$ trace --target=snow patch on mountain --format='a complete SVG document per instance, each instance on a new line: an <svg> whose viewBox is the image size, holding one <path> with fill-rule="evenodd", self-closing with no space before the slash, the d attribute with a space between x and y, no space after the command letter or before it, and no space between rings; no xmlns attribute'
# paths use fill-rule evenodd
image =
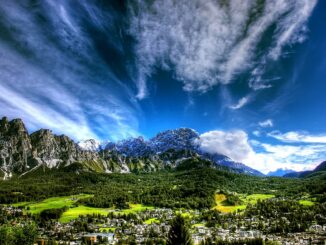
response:
<svg viewBox="0 0 326 245"><path fill-rule="evenodd" d="M84 150L95 152L99 151L100 150L102 145L101 142L98 141L94 139L86 139L88 140L84 140L77 143L80 148Z"/></svg>

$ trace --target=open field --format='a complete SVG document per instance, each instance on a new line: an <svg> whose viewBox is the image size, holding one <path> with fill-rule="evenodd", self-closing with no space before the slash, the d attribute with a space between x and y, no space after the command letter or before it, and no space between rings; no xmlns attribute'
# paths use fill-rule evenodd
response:
<svg viewBox="0 0 326 245"><path fill-rule="evenodd" d="M125 214L140 212L148 210L154 210L154 207L152 206L147 206L140 204L129 204L129 207L131 208L122 210L120 211Z"/></svg>
<svg viewBox="0 0 326 245"><path fill-rule="evenodd" d="M243 195L239 198L247 204L249 203L254 205L255 204L256 204L258 200L264 200L268 199L273 198L276 196L272 194L253 194L249 195Z"/></svg>
<svg viewBox="0 0 326 245"><path fill-rule="evenodd" d="M153 223L155 223L159 224L161 222L156 218L152 218L147 220L146 219L145 224L149 225Z"/></svg>
<svg viewBox="0 0 326 245"><path fill-rule="evenodd" d="M70 208L65 212L64 212L59 221L65 223L77 218L81 215L88 215L97 214L106 215L111 212L118 214L127 214L141 212L147 210L152 210L155 208L151 206L146 206L139 204L129 204L130 208L119 211L115 211L114 208L97 208L80 205L80 206L72 208Z"/></svg>
<svg viewBox="0 0 326 245"><path fill-rule="evenodd" d="M23 202L12 204L13 206L18 207L24 207L27 212L35 215L40 213L44 210L61 208L68 207L68 210L63 213L59 221L65 223L77 218L81 215L88 215L97 214L106 215L110 212L113 212L117 214L127 214L141 212L147 210L152 210L155 208L152 206L145 206L141 204L129 204L130 208L117 211L115 211L113 207L111 208L98 208L90 207L82 205L76 206L72 206L80 199L92 197L92 195L86 194L81 194L77 195L58 197L54 197L43 200L39 202ZM147 222L157 222L152 220Z"/></svg>
<svg viewBox="0 0 326 245"><path fill-rule="evenodd" d="M301 200L298 202L302 205L307 206L313 206L314 204L314 202L309 200Z"/></svg>
<svg viewBox="0 0 326 245"><path fill-rule="evenodd" d="M244 210L247 206L248 204L252 204L252 205L256 204L258 200L264 200L269 199L275 197L274 195L270 194L254 194L248 195L244 194L240 194L239 197L243 203L244 204L231 206L223 204L227 199L227 196L224 194L215 194L215 200L216 204L215 209L223 213L227 213L234 212L238 210Z"/></svg>
<svg viewBox="0 0 326 245"><path fill-rule="evenodd" d="M80 206L72 208L70 208L65 212L62 215L59 221L63 223L66 223L71 221L72 220L77 218L81 215L89 215L96 214L107 215L108 213L113 211L113 209L97 208L89 207L81 205Z"/></svg>
<svg viewBox="0 0 326 245"><path fill-rule="evenodd" d="M113 207L111 208L97 208L80 205L80 206L72 208L70 208L65 212L64 212L59 221L65 223L77 218L81 215L88 215L97 214L106 215L111 212L115 213L116 214L127 214L141 212L147 210L152 210L155 208L151 206L146 206L139 204L129 204L130 208L119 211L116 211Z"/></svg>
<svg viewBox="0 0 326 245"><path fill-rule="evenodd" d="M61 208L66 207L70 207L74 204L80 199L92 197L92 195L86 194L78 194L80 195L75 195L59 197L54 197L42 200L43 201L37 202L22 202L14 204L13 205L13 206L18 207L25 207L28 213L34 214L38 214L42 212L44 210Z"/></svg>

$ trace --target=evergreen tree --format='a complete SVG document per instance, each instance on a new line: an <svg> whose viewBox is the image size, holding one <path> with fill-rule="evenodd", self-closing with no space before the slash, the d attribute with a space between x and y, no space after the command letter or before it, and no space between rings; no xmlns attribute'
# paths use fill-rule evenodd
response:
<svg viewBox="0 0 326 245"><path fill-rule="evenodd" d="M167 245L192 245L193 243L191 236L185 221L183 217L179 214L172 220L170 230L168 234Z"/></svg>

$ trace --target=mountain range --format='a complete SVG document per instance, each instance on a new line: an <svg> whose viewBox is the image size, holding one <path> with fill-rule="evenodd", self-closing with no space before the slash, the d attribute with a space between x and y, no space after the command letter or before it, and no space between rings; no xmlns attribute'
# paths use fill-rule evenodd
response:
<svg viewBox="0 0 326 245"><path fill-rule="evenodd" d="M274 170L276 171L271 171L267 173L267 176L282 177L287 174L293 173L296 171L289 169L277 168L279 169Z"/></svg>
<svg viewBox="0 0 326 245"><path fill-rule="evenodd" d="M324 161L315 168L316 169L311 170L296 172L288 173L284 175L283 176L283 177L292 178L301 178L310 177L316 175L322 174L326 172L326 161Z"/></svg>
<svg viewBox="0 0 326 245"><path fill-rule="evenodd" d="M73 165L78 166L75 171L91 171L108 173L117 172L121 173L138 172L142 171L146 172L155 171L166 168L173 169L184 162L190 159L203 160L210 163L210 166L216 168L224 168L230 171L240 173L244 173L252 175L263 176L263 174L241 163L234 161L228 157L221 154L211 154L201 151L195 140L199 138L198 133L192 129L186 128L181 128L173 130L169 130L159 133L153 138L146 140L142 137L132 138L116 142L109 142L102 144L95 140L91 139L76 143L66 135L54 135L50 129L41 129L29 134L22 120L16 119L10 121L4 116L0 121L0 176L5 179L11 178L13 176L20 176L40 169L44 171L55 168L65 168Z"/></svg>

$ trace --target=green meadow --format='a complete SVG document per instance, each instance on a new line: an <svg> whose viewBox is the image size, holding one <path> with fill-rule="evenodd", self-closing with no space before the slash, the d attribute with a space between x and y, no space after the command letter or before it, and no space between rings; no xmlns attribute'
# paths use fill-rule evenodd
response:
<svg viewBox="0 0 326 245"><path fill-rule="evenodd" d="M308 206L313 206L314 204L314 202L309 200L299 200L299 202L301 205Z"/></svg>
<svg viewBox="0 0 326 245"><path fill-rule="evenodd" d="M111 212L112 212L116 214L127 214L141 212L147 210L152 210L155 208L151 206L146 206L139 204L129 204L130 208L119 211L115 211L114 207L110 208L98 208L90 207L82 205L76 207L70 208L65 212L64 212L59 221L65 223L69 222L74 219L78 218L81 215L90 215L95 214L106 215Z"/></svg>
<svg viewBox="0 0 326 245"><path fill-rule="evenodd" d="M227 213L234 212L238 210L245 210L248 204L252 204L252 205L256 204L258 200L264 200L272 198L276 197L274 196L276 195L268 194L254 194L248 195L244 194L240 194L239 197L242 202L242 204L240 205L236 205L232 206L226 205L223 203L227 200L227 196L224 194L215 194L215 200L216 204L215 209L223 213Z"/></svg>
<svg viewBox="0 0 326 245"><path fill-rule="evenodd" d="M26 212L35 215L40 213L44 210L55 209L67 207L68 209L62 215L59 221L65 223L69 222L74 219L78 218L81 215L85 215L83 216L95 214L106 215L110 212L113 212L117 214L127 214L141 212L147 210L152 210L155 208L152 206L147 206L140 204L129 204L129 209L125 209L117 211L115 211L113 207L109 208L98 208L90 207L82 205L75 206L77 201L85 198L89 198L93 196L88 194L81 194L77 195L59 197L48 198L38 202L22 202L11 204L16 207L24 207ZM150 220L147 222L156 222L156 220Z"/></svg>
<svg viewBox="0 0 326 245"><path fill-rule="evenodd" d="M21 206L25 207L26 212L33 214L38 214L45 210L51 209L62 208L67 207L68 209L62 215L59 221L65 223L77 218L81 215L90 215L95 214L106 215L111 212L118 214L127 214L140 212L148 210L152 210L155 208L152 206L147 206L140 204L134 204L130 203L128 209L119 210L115 210L114 207L106 208L98 208L81 205L76 206L76 202L81 199L92 197L92 195L86 194L80 194L71 196L55 197L50 198L37 202L23 202L14 204L12 205L17 207ZM243 203L240 205L233 205L235 206L226 205L225 202L227 199L227 195L223 194L215 194L215 200L216 204L215 209L220 211L223 213L228 213L233 212L239 210L244 210L248 204L256 204L258 200L264 200L276 197L271 194L253 194L249 195L243 194L238 194L238 196ZM300 200L299 203L303 205L310 206L314 204L312 201L306 200ZM145 221L146 224L156 223L160 221L154 219L150 219ZM183 216L187 216L191 214L186 213L182 213Z"/></svg>
<svg viewBox="0 0 326 245"><path fill-rule="evenodd" d="M120 213L126 214L133 213L142 212L148 210L154 210L154 207L152 206L147 206L140 204L129 204L129 207L131 208L122 210L121 211Z"/></svg>
<svg viewBox="0 0 326 245"><path fill-rule="evenodd" d="M149 225L153 223L155 223L159 224L161 222L156 218L152 218L147 220L146 219L145 224Z"/></svg>
<svg viewBox="0 0 326 245"><path fill-rule="evenodd" d="M69 222L74 219L78 218L80 215L84 215L84 216L88 215L97 214L103 215L107 215L108 213L113 211L112 209L98 208L89 207L81 205L76 207L70 208L65 212L62 215L59 221L63 223L65 223Z"/></svg>
<svg viewBox="0 0 326 245"><path fill-rule="evenodd" d="M44 210L55 209L67 207L70 207L78 201L78 200L86 198L92 197L92 195L86 194L81 194L77 195L73 195L69 196L57 197L48 198L39 202L22 202L14 204L13 205L13 206L20 207L25 207L28 213L34 214L38 214L42 212Z"/></svg>

